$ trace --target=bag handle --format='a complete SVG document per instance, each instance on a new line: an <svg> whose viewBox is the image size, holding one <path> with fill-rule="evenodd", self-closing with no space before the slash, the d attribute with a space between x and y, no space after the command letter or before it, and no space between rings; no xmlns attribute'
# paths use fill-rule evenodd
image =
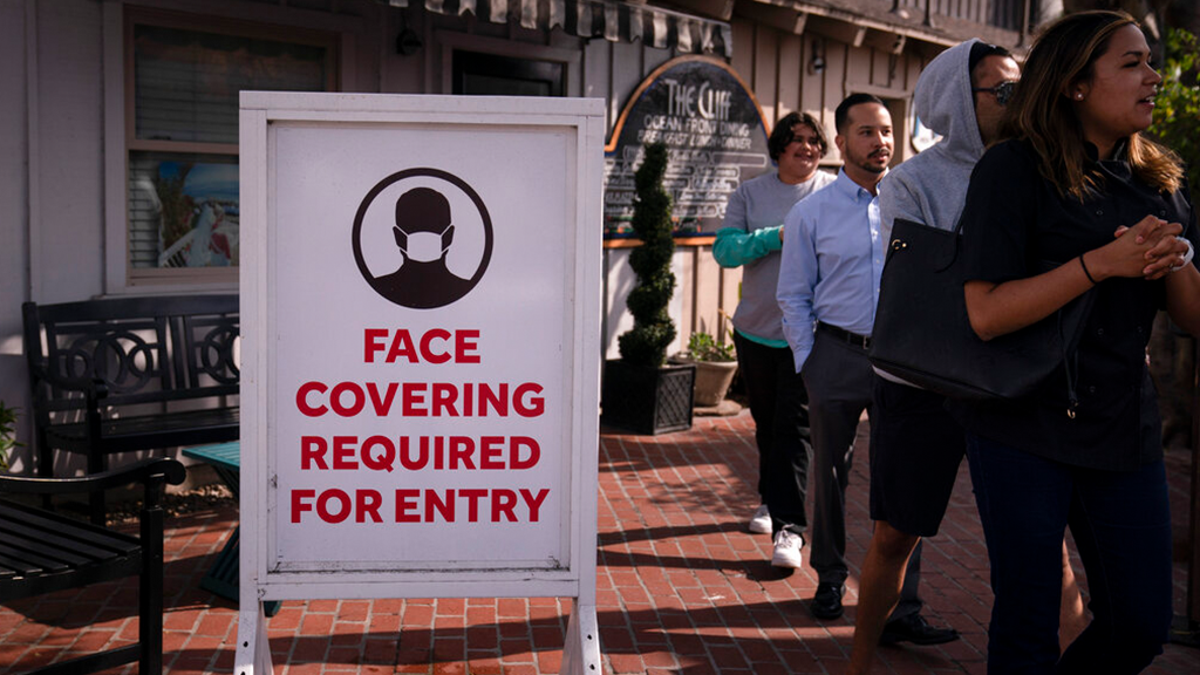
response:
<svg viewBox="0 0 1200 675"><path fill-rule="evenodd" d="M1075 419L1079 406L1079 402L1076 390L1076 386L1078 371L1078 349L1072 349L1068 343L1063 320L1063 313L1061 307L1056 313L1058 330L1063 351L1063 361L1067 384L1068 405L1066 413L1069 419Z"/></svg>
<svg viewBox="0 0 1200 675"><path fill-rule="evenodd" d="M1093 287L1072 301L1083 303L1084 307L1081 313L1078 326L1073 336L1067 336L1063 319L1065 306L1056 310L1056 321L1062 347L1064 370L1067 381L1068 407L1066 413L1069 419L1074 419L1080 406L1076 390L1078 371L1078 346L1077 342L1086 328L1087 321L1095 301L1095 295L1096 289Z"/></svg>

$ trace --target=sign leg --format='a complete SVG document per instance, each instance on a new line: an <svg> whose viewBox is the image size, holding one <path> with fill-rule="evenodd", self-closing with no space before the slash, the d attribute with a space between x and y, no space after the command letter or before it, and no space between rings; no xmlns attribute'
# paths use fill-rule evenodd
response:
<svg viewBox="0 0 1200 675"><path fill-rule="evenodd" d="M567 630L562 663L562 675L602 675L602 669L596 609L594 605L581 605L577 599L573 604Z"/></svg>
<svg viewBox="0 0 1200 675"><path fill-rule="evenodd" d="M235 656L234 674L239 675L272 675L272 663L266 628L266 618L263 611L263 602L255 601L250 603L242 602L243 609L239 611L238 640ZM252 610L244 609L250 605Z"/></svg>

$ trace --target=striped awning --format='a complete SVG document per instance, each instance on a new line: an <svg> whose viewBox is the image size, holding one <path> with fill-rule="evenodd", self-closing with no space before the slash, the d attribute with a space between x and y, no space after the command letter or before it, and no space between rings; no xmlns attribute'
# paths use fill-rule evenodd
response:
<svg viewBox="0 0 1200 675"><path fill-rule="evenodd" d="M728 57L732 55L732 30L727 23L646 5L608 0L387 0L391 6L404 7L423 2L426 10L444 15L455 16L470 13L478 19L500 24L517 23L527 29L551 29L558 27L569 34L590 39L602 38L612 42L633 42L640 40L646 45L664 49L674 48L683 53L714 54Z"/></svg>

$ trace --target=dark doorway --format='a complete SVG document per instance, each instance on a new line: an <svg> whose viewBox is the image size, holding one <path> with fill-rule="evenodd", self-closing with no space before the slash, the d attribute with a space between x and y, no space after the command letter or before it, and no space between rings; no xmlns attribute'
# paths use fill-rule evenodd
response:
<svg viewBox="0 0 1200 675"><path fill-rule="evenodd" d="M455 51L453 57L453 93L472 95L543 96L564 96L564 67L562 63L534 60L464 51Z"/></svg>

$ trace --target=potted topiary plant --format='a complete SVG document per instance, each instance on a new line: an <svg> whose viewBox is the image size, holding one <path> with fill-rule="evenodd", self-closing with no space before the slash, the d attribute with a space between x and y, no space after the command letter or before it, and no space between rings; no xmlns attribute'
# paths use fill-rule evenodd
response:
<svg viewBox="0 0 1200 675"><path fill-rule="evenodd" d="M690 336L687 350L676 356L675 360L686 363L694 363L696 367L694 406L704 408L719 406L725 397L736 373L738 366L733 345L716 341L709 333L697 332Z"/></svg>
<svg viewBox="0 0 1200 675"><path fill-rule="evenodd" d="M636 196L631 226L642 243L630 253L629 262L639 281L628 297L627 306L634 320L634 328L618 337L620 359L606 362L602 392L602 422L641 433L654 434L691 428L692 420L692 400L695 369L693 364L667 365L666 352L677 333L666 309L675 289L675 278L670 268L674 247L671 218L671 201L662 184L668 161L667 148L662 144L645 145L644 160L635 174Z"/></svg>

